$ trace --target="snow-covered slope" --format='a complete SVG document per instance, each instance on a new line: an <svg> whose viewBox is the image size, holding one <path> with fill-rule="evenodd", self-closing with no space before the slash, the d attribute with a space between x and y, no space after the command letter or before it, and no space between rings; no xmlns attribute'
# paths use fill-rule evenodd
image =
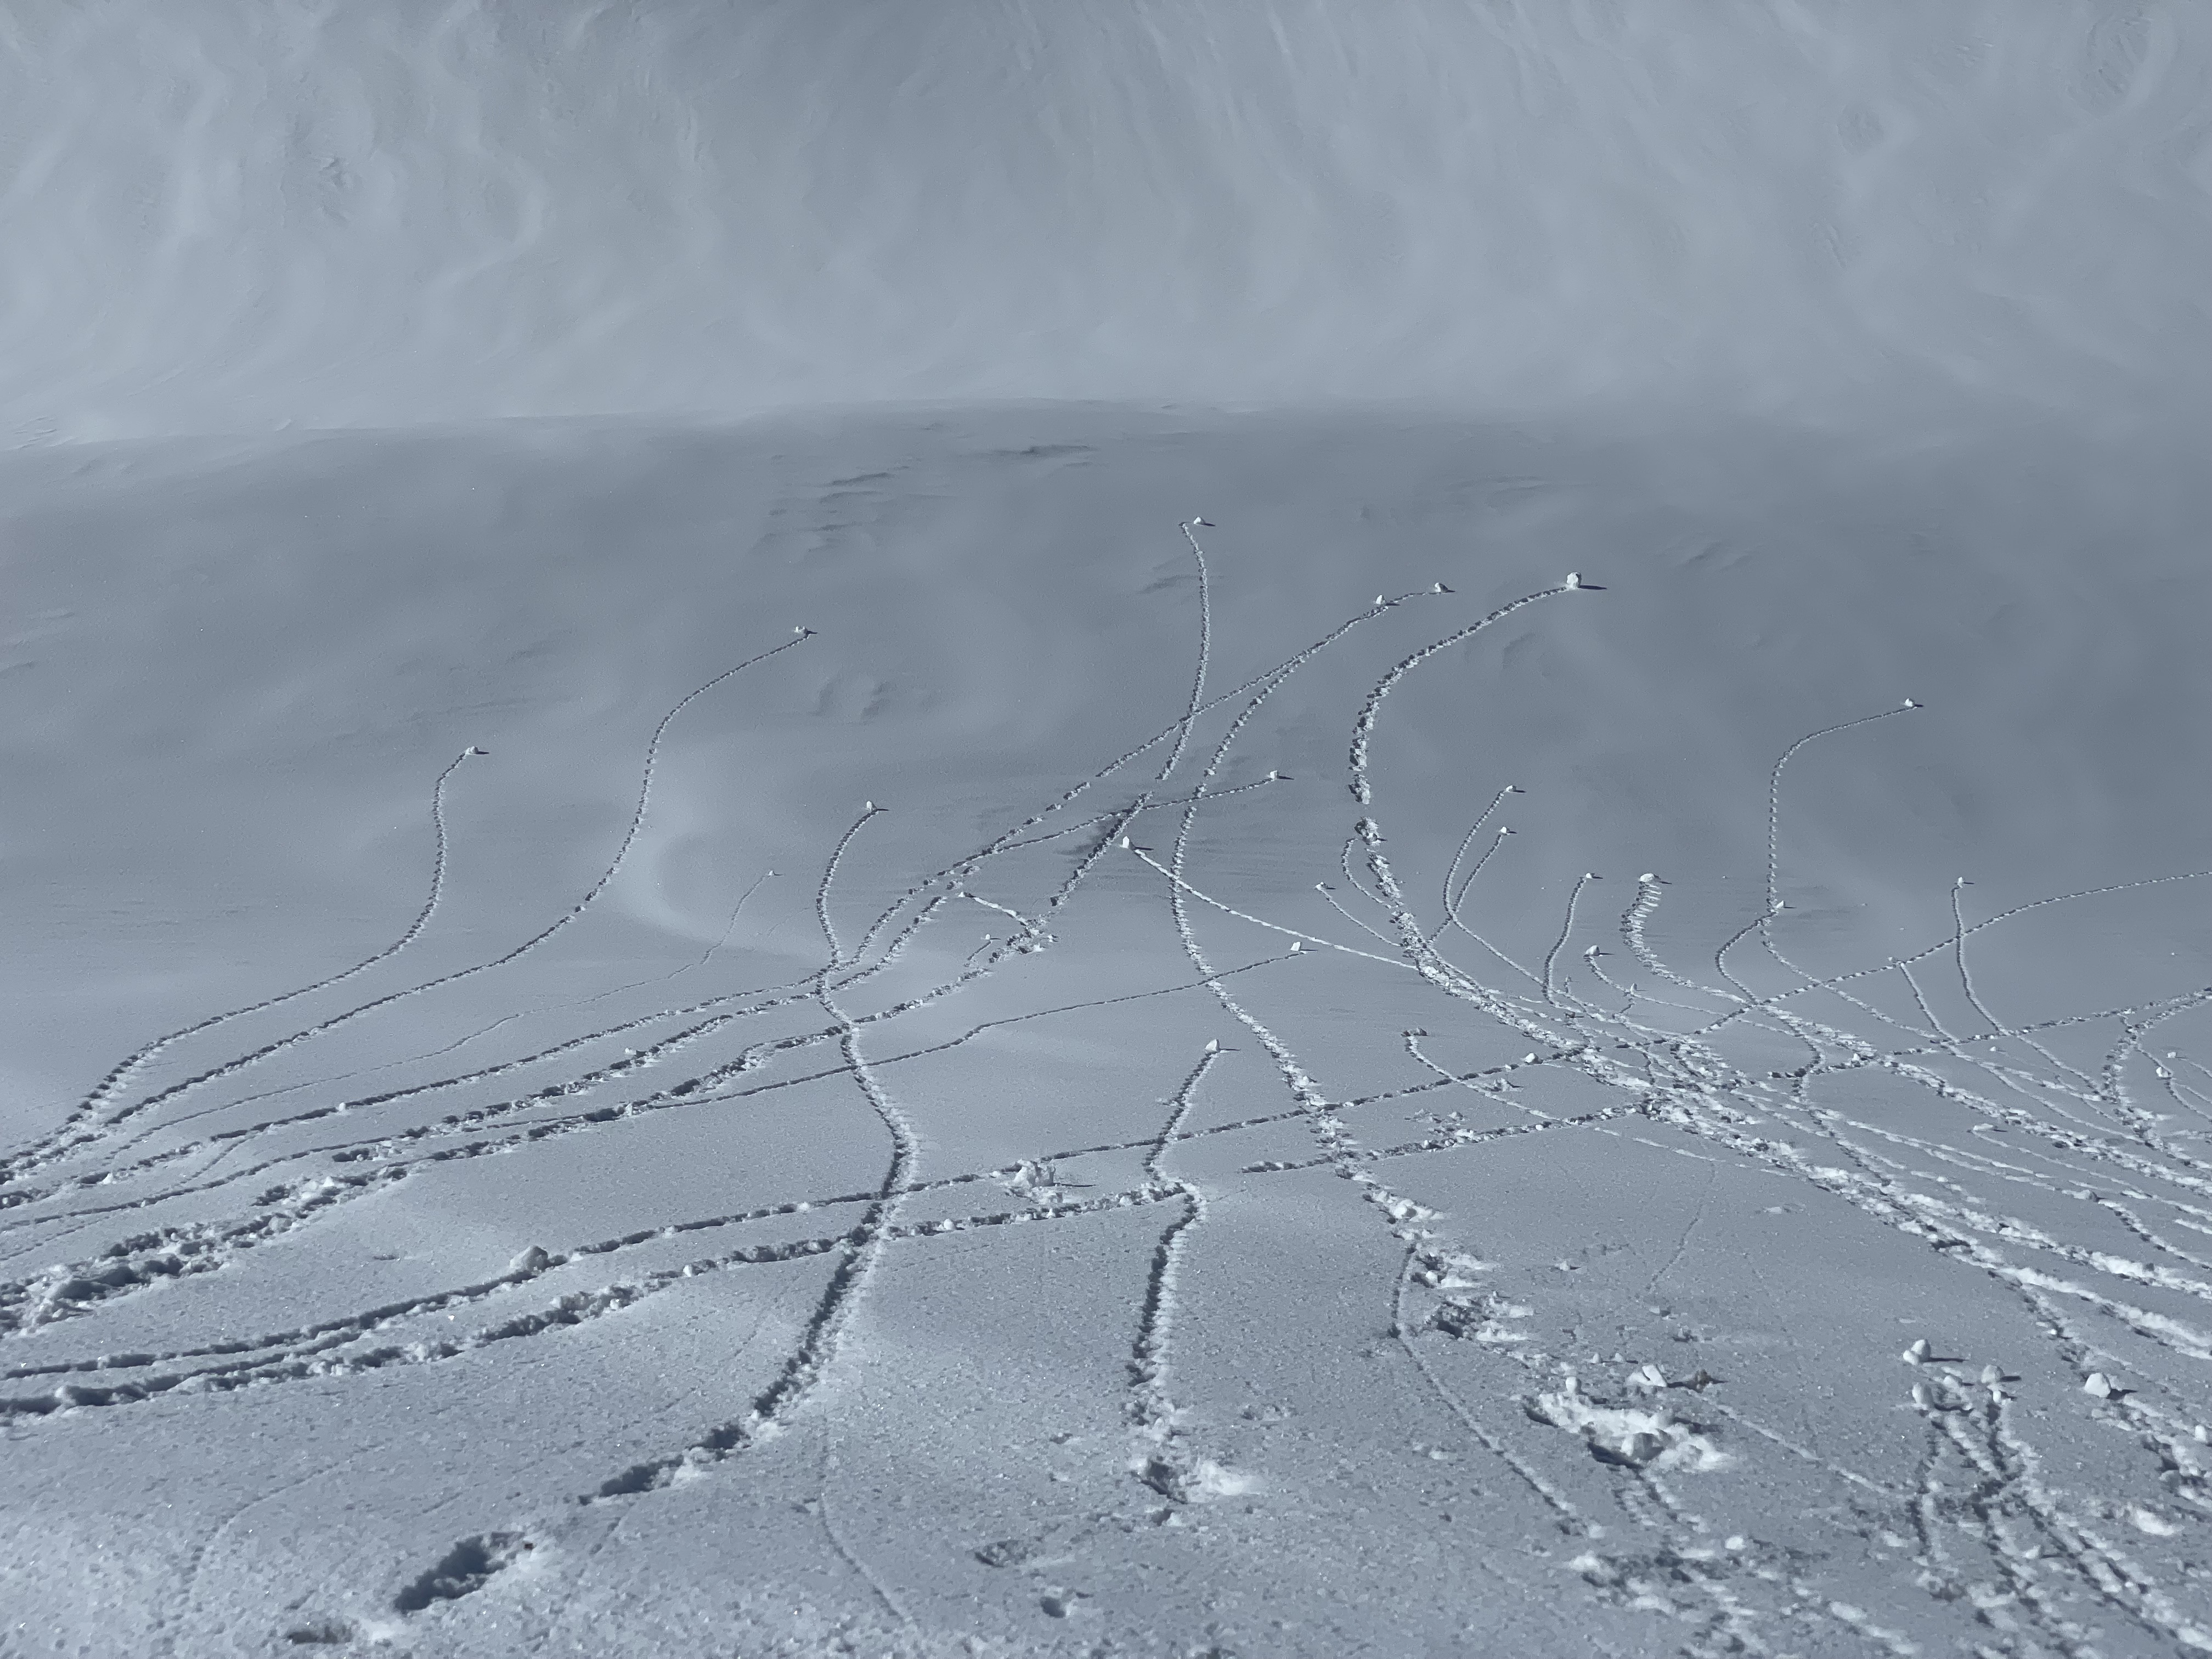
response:
<svg viewBox="0 0 2212 1659"><path fill-rule="evenodd" d="M2203 115L2212 52L2196 6L2079 0L1866 6L1699 0L1504 0L1351 6L1324 0L958 0L837 6L708 1L56 3L0 14L0 441L627 411L728 411L889 398L1162 398L1220 403L1415 397L1553 409L1628 392L1796 410L1854 391L1967 387L2065 408L2166 400L2175 352L2206 349Z"/></svg>
<svg viewBox="0 0 2212 1659"><path fill-rule="evenodd" d="M2181 1654L2212 1645L2212 949L2207 933L2206 27L2187 5L1191 4L54 4L0 12L0 1655L1152 1656Z"/></svg>
<svg viewBox="0 0 2212 1659"><path fill-rule="evenodd" d="M2202 481L2182 459L2000 418L1869 441L1736 425L1641 432L1023 410L724 429L599 425L49 451L7 463L11 586L31 619L9 646L6 1267L11 1651L265 1652L324 1640L440 1653L1668 1651L1743 1640L1800 1651L2174 1650L2205 1629L2205 1145Z"/></svg>

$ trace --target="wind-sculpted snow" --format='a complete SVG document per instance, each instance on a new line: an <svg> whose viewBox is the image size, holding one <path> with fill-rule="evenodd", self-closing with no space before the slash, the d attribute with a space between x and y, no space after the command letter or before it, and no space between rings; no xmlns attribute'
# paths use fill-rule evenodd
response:
<svg viewBox="0 0 2212 1659"><path fill-rule="evenodd" d="M899 398L1168 398L1263 406L1409 398L1551 412L1631 398L1822 412L1844 401L1964 392L2063 409L2203 416L2204 106L2212 33L2189 0L1948 0L1935 6L1499 0L1379 8L1306 0L1155 5L963 0L853 12L759 0L528 0L244 8L205 0L27 0L0 16L1 445L544 416L726 416Z"/></svg>
<svg viewBox="0 0 2212 1659"><path fill-rule="evenodd" d="M1005 775L981 807L924 767L826 817L797 798L768 803L811 837L805 860L746 859L702 926L636 977L606 928L702 769L731 763L750 791L803 775L701 744L704 730L744 732L801 676L834 708L853 660L836 615L741 610L720 660L636 726L624 815L560 891L508 890L457 933L514 741L418 767L415 919L379 951L137 1039L0 1164L0 1400L32 1562L112 1607L120 1571L149 1585L126 1650L457 1652L1277 1653L1544 1650L2109 1656L2212 1648L2203 1542L2212 1535L2212 1073L2202 963L2173 957L2118 996L2094 976L2022 970L2052 917L2123 927L2143 901L2203 909L2205 870L2129 868L1984 905L1963 876L1907 897L1911 931L1874 950L1801 859L1823 766L1880 778L1893 732L1973 743L1928 689L1824 683L1815 719L1734 771L1737 891L1643 867L1545 873L1595 830L1485 760L1532 702L1511 687L1510 655L1664 578L1642 559L1520 586L1477 558L1250 640L1254 543L1211 501L1212 524L1168 507L1123 556L1152 578L1152 651L1074 689L1099 752ZM1020 450L992 471L1053 499L1049 456ZM178 1501L160 1548L112 1516ZM10 1608L62 1628L46 1591L19 1579ZM1541 685L1602 723L1609 688ZM1438 781L1437 730L1472 782Z"/></svg>

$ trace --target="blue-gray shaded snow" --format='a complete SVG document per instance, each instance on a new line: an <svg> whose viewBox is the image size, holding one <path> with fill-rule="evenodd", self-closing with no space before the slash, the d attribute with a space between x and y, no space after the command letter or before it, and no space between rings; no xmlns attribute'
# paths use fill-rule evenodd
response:
<svg viewBox="0 0 2212 1659"><path fill-rule="evenodd" d="M1293 1657L1533 1653L2173 1655L2212 1647L2212 968L2208 900L2207 61L2202 8L2050 4L590 3L109 3L0 15L0 1654Z"/></svg>
<svg viewBox="0 0 2212 1659"><path fill-rule="evenodd" d="M1098 4L1076 0L853 6L584 3L248 7L168 3L15 7L0 27L1 441L621 412L751 412L796 404L984 397L1263 402L1419 398L1541 411L1633 396L1801 411L1850 397L1964 389L2056 406L2167 410L2212 343L2201 274L2212 266L2203 167L2211 36L2196 7L2076 0L1869 7L1698 3Z"/></svg>
<svg viewBox="0 0 2212 1659"><path fill-rule="evenodd" d="M392 1640L412 1653L1408 1653L1940 1650L2178 1652L2203 1628L2208 1317L2203 1158L2212 1097L2204 994L2204 483L2182 451L2106 448L2033 420L1866 441L1725 423L1670 434L1025 410L734 431L603 425L39 451L6 462L11 588L36 619L9 647L6 1127L0 1254L12 1651L246 1653Z"/></svg>

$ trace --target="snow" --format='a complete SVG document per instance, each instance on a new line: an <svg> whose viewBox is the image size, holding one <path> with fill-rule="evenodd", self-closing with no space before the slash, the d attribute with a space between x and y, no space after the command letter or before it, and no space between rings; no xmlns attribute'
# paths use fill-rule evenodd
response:
<svg viewBox="0 0 2212 1659"><path fill-rule="evenodd" d="M0 323L0 1653L689 1655L2170 1654L2212 1647L2206 698L2201 148L2207 29L2188 9L813 9L51 8L5 25Z"/></svg>
<svg viewBox="0 0 2212 1659"><path fill-rule="evenodd" d="M826 18L811 7L706 0L244 7L196 0L12 7L0 38L0 240L14 252L0 302L0 433L25 441L664 411L757 414L805 404L1038 397L1251 405L1401 398L1549 411L1638 398L1771 410L1948 390L2100 414L2172 400L2175 361L2202 343L2203 28L2186 3L1980 0L1876 10L1818 3L1710 9L1684 0L1353 7L1309 0L1116 9L959 0Z"/></svg>

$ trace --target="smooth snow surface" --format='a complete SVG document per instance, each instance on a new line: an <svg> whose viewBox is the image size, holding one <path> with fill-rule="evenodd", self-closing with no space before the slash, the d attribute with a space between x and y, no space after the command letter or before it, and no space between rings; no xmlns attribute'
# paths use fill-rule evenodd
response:
<svg viewBox="0 0 2212 1659"><path fill-rule="evenodd" d="M0 20L0 1656L1389 1659L1420 1655L2174 1656L2212 1643L2212 967L2203 185L2206 28L2182 6L453 5L17 6Z"/></svg>

